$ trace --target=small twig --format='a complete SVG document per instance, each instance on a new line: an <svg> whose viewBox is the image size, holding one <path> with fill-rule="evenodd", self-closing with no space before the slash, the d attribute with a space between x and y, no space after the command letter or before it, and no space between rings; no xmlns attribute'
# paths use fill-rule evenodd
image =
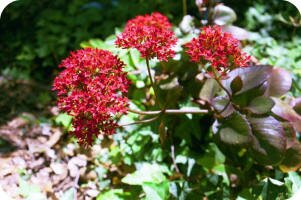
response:
<svg viewBox="0 0 301 200"><path fill-rule="evenodd" d="M151 76L151 71L149 62L149 58L146 58L146 62L148 74L151 84L152 87L154 91L155 100L155 104L156 102L160 108L161 108L158 97L158 92L153 79L152 74Z"/></svg>
<svg viewBox="0 0 301 200"><path fill-rule="evenodd" d="M175 169L177 173L180 173L180 171L176 163L175 156L175 151L174 144L172 144L171 147L171 155L173 164Z"/></svg>
<svg viewBox="0 0 301 200"><path fill-rule="evenodd" d="M120 127L129 126L131 125L140 124L149 123L154 121L160 117L160 115L158 115L154 117L149 119L137 121L130 123L126 124L122 124L118 126Z"/></svg>
<svg viewBox="0 0 301 200"><path fill-rule="evenodd" d="M220 78L221 77L218 77L215 69L213 67L212 70L213 68L214 78L217 82L220 87L226 92L228 96L230 101L232 100L232 96L231 93L226 89L228 88L224 88L226 87L221 83Z"/></svg>
<svg viewBox="0 0 301 200"><path fill-rule="evenodd" d="M129 112L130 112L141 115L153 115L166 114L175 115L180 114L178 115L183 114L206 114L210 111L203 109L205 110L187 110L171 109L165 109L167 110L160 111L156 110L158 111L143 111L133 110L129 110Z"/></svg>

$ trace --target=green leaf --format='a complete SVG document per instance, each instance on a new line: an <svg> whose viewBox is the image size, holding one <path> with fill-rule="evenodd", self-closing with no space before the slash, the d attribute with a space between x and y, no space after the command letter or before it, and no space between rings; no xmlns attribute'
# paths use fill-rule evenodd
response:
<svg viewBox="0 0 301 200"><path fill-rule="evenodd" d="M16 0L5 0L7 1L2 1L0 9L0 17L1 19L1 15L6 6L7 6L11 3L15 1L18 1Z"/></svg>
<svg viewBox="0 0 301 200"><path fill-rule="evenodd" d="M270 96L279 97L285 94L290 90L292 83L292 77L290 73L284 69L280 68L273 68L270 77L268 81L268 87L266 92L265 95Z"/></svg>
<svg viewBox="0 0 301 200"><path fill-rule="evenodd" d="M71 187L73 188L71 188L64 192L63 196L59 199L61 200L74 200L76 196L76 192L75 188Z"/></svg>
<svg viewBox="0 0 301 200"><path fill-rule="evenodd" d="M63 125L64 128L69 129L71 124L72 118L71 116L65 113L60 113L60 114L56 116L55 120L56 124L61 125L59 124Z"/></svg>
<svg viewBox="0 0 301 200"><path fill-rule="evenodd" d="M262 185L263 185L261 195L263 200L272 200L279 199L276 197L280 197L284 195L286 191L285 188L284 183L281 182L277 180L270 178L266 178L265 180L264 178Z"/></svg>
<svg viewBox="0 0 301 200"><path fill-rule="evenodd" d="M298 170L301 166L301 146L300 142L295 139L291 140L288 140L288 148L285 153L284 158L285 159L281 162L280 169L285 172L294 171Z"/></svg>
<svg viewBox="0 0 301 200"><path fill-rule="evenodd" d="M292 183L292 193L294 194L298 192L299 190L300 188L301 190L301 178L297 172L289 172L288 175L287 179L286 177L285 180L286 182L289 181Z"/></svg>
<svg viewBox="0 0 301 200"><path fill-rule="evenodd" d="M205 153L202 157L197 160L197 163L201 165L210 170L214 168L216 166L218 166L224 163L225 161L225 157L223 154L214 143L210 143Z"/></svg>
<svg viewBox="0 0 301 200"><path fill-rule="evenodd" d="M301 16L301 2L298 0L284 0L287 1L293 4L298 10Z"/></svg>
<svg viewBox="0 0 301 200"><path fill-rule="evenodd" d="M210 102L213 98L217 92L219 88L218 83L213 79L207 79L204 84L199 95L199 98L208 102Z"/></svg>
<svg viewBox="0 0 301 200"><path fill-rule="evenodd" d="M236 111L228 117L224 119L215 122L213 126L213 130L214 134L217 134L218 138L224 143L234 145L248 145L251 143L252 139L251 127L245 116Z"/></svg>
<svg viewBox="0 0 301 200"><path fill-rule="evenodd" d="M253 135L255 136L253 141L252 150L253 155L254 159L261 164L268 165L276 165L280 163L283 159L286 151L286 141L284 129L279 121L272 117L266 117L264 118L248 118L252 128Z"/></svg>
<svg viewBox="0 0 301 200"><path fill-rule="evenodd" d="M125 200L129 199L130 195L130 193L129 192L125 192L121 189L110 189L110 190L103 192L102 192L97 196L96 200Z"/></svg>
<svg viewBox="0 0 301 200"><path fill-rule="evenodd" d="M245 107L249 105L254 98L258 97L263 95L266 90L267 86L267 82L263 82L263 83L257 86L256 87L246 91L242 93L238 93L233 96L233 103L240 106L241 107Z"/></svg>
<svg viewBox="0 0 301 200"><path fill-rule="evenodd" d="M241 80L240 76L236 76L238 77L235 77L232 81L230 85L232 93L233 94L237 93L238 92L242 89L243 85L242 78Z"/></svg>
<svg viewBox="0 0 301 200"><path fill-rule="evenodd" d="M166 178L164 174L162 173L164 172L162 168L159 165L155 164L143 163L141 167L138 170L131 174L129 174L122 179L122 182L131 185L143 185L144 182L151 182L159 184L166 180Z"/></svg>
<svg viewBox="0 0 301 200"><path fill-rule="evenodd" d="M247 108L249 110L255 114L264 114L270 112L274 105L275 105L274 101L270 98L269 97L259 96L261 97L257 97L251 101L251 102Z"/></svg>
<svg viewBox="0 0 301 200"><path fill-rule="evenodd" d="M151 182L147 182L143 183L142 188L146 195L146 199L149 200L167 200L169 196L169 183L167 180L163 182L159 184L158 184Z"/></svg>

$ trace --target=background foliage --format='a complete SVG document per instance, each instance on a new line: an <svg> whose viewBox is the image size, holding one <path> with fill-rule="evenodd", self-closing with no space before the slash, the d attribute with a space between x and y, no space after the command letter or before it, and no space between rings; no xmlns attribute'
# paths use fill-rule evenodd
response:
<svg viewBox="0 0 301 200"><path fill-rule="evenodd" d="M244 152L238 152L241 157L237 160L226 157L214 142L211 127L213 120L212 116L185 116L165 117L147 126L135 125L121 129L112 137L100 138L96 146L102 146L103 152L92 158L93 162L89 168L97 173L98 199L200 199L204 196L208 199L285 199L296 193L301 186L301 178L297 172L282 173L278 168L261 166L248 157L244 156ZM70 127L70 118L62 113L56 116L45 112L46 108L55 104L55 99L49 88L58 71L57 66L61 59L67 56L70 50L89 46L108 49L118 54L127 65L127 71L138 72L128 75L133 84L130 93L132 106L140 109L153 108L149 96L152 91L146 90L149 83L144 62L135 50L121 50L114 47L115 37L127 20L137 15L157 11L164 13L177 26L183 17L182 1L155 0L151 2L144 0L102 0L98 1L78 0L43 1L21 0L10 5L3 13L0 22L0 44L1 90L0 99L1 123L23 111L36 112L41 122L46 122L55 126L61 125L67 131ZM289 16L298 16L297 10L290 4L277 0L240 1L228 0L222 2L234 9L238 16L236 24L258 34L256 40L244 41L244 49L259 60L263 64L269 64L287 69L294 74L294 80L290 95L301 96L301 29L289 23ZM168 64L154 61L151 63L156 72L162 72L169 77L160 79L160 90L164 99L168 99L168 106L172 108L197 106L189 100L197 95L198 88L194 76L197 66L188 62L188 58L178 48L178 59ZM193 1L188 1L188 13L197 19L201 18ZM130 114L121 118L121 123L127 123L138 119L138 115ZM188 41L190 36L182 35L177 27L176 31L182 42ZM72 189L64 192L64 199L72 199ZM19 186L23 191L22 195L26 197L26 187L21 182ZM83 186L88 183L83 179L79 184ZM67 142L61 145L67 146Z"/></svg>

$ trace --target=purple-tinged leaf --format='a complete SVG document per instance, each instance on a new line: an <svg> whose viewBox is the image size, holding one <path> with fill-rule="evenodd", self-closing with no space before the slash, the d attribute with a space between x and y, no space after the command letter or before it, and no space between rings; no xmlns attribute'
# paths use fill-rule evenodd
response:
<svg viewBox="0 0 301 200"><path fill-rule="evenodd" d="M243 85L242 89L238 92L238 94L242 93L258 86L262 84L268 80L270 76L271 72L273 68L271 66L263 65L258 65L256 66L252 66L241 68L239 68L235 69L227 74L228 78L222 81L222 83L225 87L227 90L231 92L231 84L234 79L238 76L241 78Z"/></svg>
<svg viewBox="0 0 301 200"><path fill-rule="evenodd" d="M228 144L238 146L247 145L251 144L252 140L252 136L251 129L250 125L247 120L246 117L237 112L234 112L233 114L226 118L221 120L214 123L213 130L214 134L216 134L220 141L224 143L224 144Z"/></svg>
<svg viewBox="0 0 301 200"><path fill-rule="evenodd" d="M301 115L300 115L290 106L288 104L277 98L272 98L275 103L275 106L272 108L272 112L283 119L286 120L291 123L294 127L296 131L301 132Z"/></svg>
<svg viewBox="0 0 301 200"><path fill-rule="evenodd" d="M235 93L240 91L242 89L243 85L242 78L241 80L240 76L238 76L234 78L230 85L232 93L232 94L236 94Z"/></svg>
<svg viewBox="0 0 301 200"><path fill-rule="evenodd" d="M252 113L257 114L264 114L270 112L273 107L275 104L273 100L271 98L263 96L259 96L261 97L257 97L251 101L251 102L246 108L252 112Z"/></svg>
<svg viewBox="0 0 301 200"><path fill-rule="evenodd" d="M283 160L286 149L286 141L285 132L283 128L281 123L272 117L268 117L264 118L248 118L252 128L252 132L255 137L253 139L252 152L253 156L258 163L266 165L277 165Z"/></svg>
<svg viewBox="0 0 301 200"><path fill-rule="evenodd" d="M273 68L270 77L268 81L268 87L266 92L266 96L270 96L279 97L285 94L290 90L292 83L292 77L290 73L284 69L280 68Z"/></svg>
<svg viewBox="0 0 301 200"><path fill-rule="evenodd" d="M207 79L204 84L200 92L199 97L201 99L205 101L209 102L213 99L215 95L218 91L219 89L218 82L217 84L216 80L212 79Z"/></svg>
<svg viewBox="0 0 301 200"><path fill-rule="evenodd" d="M219 96L217 97L215 97L211 102L212 105L216 111L220 113L223 117L227 117L229 116L235 111L231 103L229 103L229 99L227 97Z"/></svg>

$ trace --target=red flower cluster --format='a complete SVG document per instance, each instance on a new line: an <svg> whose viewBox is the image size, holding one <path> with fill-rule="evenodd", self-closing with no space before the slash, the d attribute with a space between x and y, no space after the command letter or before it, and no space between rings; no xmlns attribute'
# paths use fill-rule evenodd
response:
<svg viewBox="0 0 301 200"><path fill-rule="evenodd" d="M128 21L123 32L117 37L115 44L120 47L125 48L135 48L141 53L142 57L150 59L156 57L160 60L168 61L166 60L172 57L176 54L171 48L177 43L177 39L171 29L172 26L167 17L157 12L150 15L140 16Z"/></svg>
<svg viewBox="0 0 301 200"><path fill-rule="evenodd" d="M235 68L246 66L250 62L250 58L247 54L242 52L239 46L240 44L238 40L234 38L231 34L223 32L219 26L207 26L202 29L200 34L198 38L195 38L190 42L185 45L188 49L187 52L191 58L191 61L195 62L199 62L206 61L211 63L211 66L215 68L219 73L224 73Z"/></svg>
<svg viewBox="0 0 301 200"><path fill-rule="evenodd" d="M97 49L87 48L70 53L72 54L62 62L59 67L66 68L54 79L53 90L57 91L59 108L74 117L73 122L73 134L78 138L80 143L87 144L92 144L94 138L100 134L113 134L117 126L114 116L119 114L123 114L127 112L128 99L124 96L128 90L129 82L126 77L126 73L122 71L124 64L115 56L108 51Z"/></svg>

